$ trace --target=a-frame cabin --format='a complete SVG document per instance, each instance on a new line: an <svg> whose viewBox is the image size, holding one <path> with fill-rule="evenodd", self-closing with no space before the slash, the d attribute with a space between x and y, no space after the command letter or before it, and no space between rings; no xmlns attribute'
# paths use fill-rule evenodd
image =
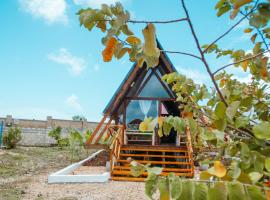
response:
<svg viewBox="0 0 270 200"><path fill-rule="evenodd" d="M176 96L169 86L162 80L162 76L168 73L175 72L176 70L165 53L161 52L158 66L154 68L148 68L145 64L141 68L134 64L103 112L104 116L87 142L88 146L107 143L111 146L110 150L111 180L120 180L143 181L147 175L146 173L139 177L134 177L131 175L129 163L127 159L129 157L140 163L145 164L149 163L153 166L159 166L163 168L162 175L168 175L168 173L173 172L178 176L193 177L194 173L193 154L191 141L188 128L185 133L178 133L172 130L169 136L158 137L157 131L151 132L139 132L139 124L147 117L158 118L158 117L171 115L176 116L182 115L176 100ZM158 49L163 49L158 41Z"/></svg>

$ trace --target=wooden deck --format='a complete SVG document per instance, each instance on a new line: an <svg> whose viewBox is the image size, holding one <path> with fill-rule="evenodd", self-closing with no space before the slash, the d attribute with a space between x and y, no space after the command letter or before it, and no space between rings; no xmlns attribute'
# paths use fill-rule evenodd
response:
<svg viewBox="0 0 270 200"><path fill-rule="evenodd" d="M148 145L122 145L119 151L119 156L114 165L111 171L111 179L121 181L144 181L147 176L147 172L144 172L141 176L137 177L132 176L129 161L126 159L130 158L142 164L151 164L151 166L155 166L163 168L161 176L166 176L172 172L178 176L189 177L193 177L194 171L193 161L190 157L189 150L185 147L170 146L160 145L156 146Z"/></svg>

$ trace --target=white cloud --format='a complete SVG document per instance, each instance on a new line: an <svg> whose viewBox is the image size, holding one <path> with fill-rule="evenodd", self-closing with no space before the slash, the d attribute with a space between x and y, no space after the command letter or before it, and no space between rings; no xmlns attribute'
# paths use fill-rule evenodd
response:
<svg viewBox="0 0 270 200"><path fill-rule="evenodd" d="M68 18L66 13L67 5L66 1L64 0L19 0L22 9L26 12L30 13L33 17L37 18L41 18L45 20L48 24L56 23L60 23L67 24L68 22Z"/></svg>
<svg viewBox="0 0 270 200"><path fill-rule="evenodd" d="M207 74L202 72L198 70L184 68L179 66L176 66L177 71L181 74L185 75L187 77L192 79L195 83L200 84L205 84L209 82L210 78Z"/></svg>
<svg viewBox="0 0 270 200"><path fill-rule="evenodd" d="M75 95L73 94L67 98L66 101L66 105L78 111L81 111L82 109L82 107L78 100L80 99Z"/></svg>
<svg viewBox="0 0 270 200"><path fill-rule="evenodd" d="M86 67L86 63L84 59L79 57L73 56L67 49L63 48L60 48L57 53L52 53L48 55L48 59L60 64L63 64L68 66L68 70L69 70L71 74L78 75L80 75L82 72Z"/></svg>
<svg viewBox="0 0 270 200"><path fill-rule="evenodd" d="M77 5L84 6L88 6L96 8L99 8L101 4L115 4L117 2L122 2L125 0L119 1L121 0L73 0L73 2Z"/></svg>

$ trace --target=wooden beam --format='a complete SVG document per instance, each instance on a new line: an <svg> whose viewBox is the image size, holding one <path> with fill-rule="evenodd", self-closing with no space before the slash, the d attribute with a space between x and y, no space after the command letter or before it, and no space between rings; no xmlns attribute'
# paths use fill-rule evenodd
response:
<svg viewBox="0 0 270 200"><path fill-rule="evenodd" d="M99 141L105 132L107 128L111 123L112 119L112 116L106 125L102 130L95 141L94 140L94 144L98 144Z"/></svg>
<svg viewBox="0 0 270 200"><path fill-rule="evenodd" d="M135 77L138 72L141 68L137 65L136 65L130 75L127 79L123 86L122 87L120 91L115 98L114 101L110 107L107 112L110 113L114 111L116 106L118 105L120 100L122 99L124 94L128 91L128 89L134 80Z"/></svg>
<svg viewBox="0 0 270 200"><path fill-rule="evenodd" d="M86 143L84 144L89 145L91 144L93 139L96 135L97 133L100 129L104 123L108 115L109 114L105 114L102 119L99 123L97 127L96 127L94 131L90 137L86 142Z"/></svg>

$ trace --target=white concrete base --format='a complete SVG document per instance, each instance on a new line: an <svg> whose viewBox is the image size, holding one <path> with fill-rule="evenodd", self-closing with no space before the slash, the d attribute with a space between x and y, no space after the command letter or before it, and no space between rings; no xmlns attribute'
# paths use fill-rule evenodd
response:
<svg viewBox="0 0 270 200"><path fill-rule="evenodd" d="M70 173L77 168L80 167L83 163L92 159L104 150L100 150L98 151L87 158L77 163L72 164L65 168L57 172L50 175L49 175L48 179L48 183L82 183L101 182L106 182L108 181L110 177L110 173L108 172L106 172L102 174L82 175L71 175Z"/></svg>

